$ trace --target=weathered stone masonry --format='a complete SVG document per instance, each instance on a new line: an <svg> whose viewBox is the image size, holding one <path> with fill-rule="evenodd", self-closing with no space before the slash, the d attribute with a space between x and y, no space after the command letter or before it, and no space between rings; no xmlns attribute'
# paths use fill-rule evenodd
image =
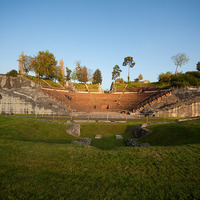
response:
<svg viewBox="0 0 200 200"><path fill-rule="evenodd" d="M39 85L36 84L26 78L21 76L15 77L8 77L4 75L0 75L0 113L9 114L69 114L73 111L60 102L49 96L42 91ZM200 116L200 87L190 87L185 89L175 89L173 93L158 99L149 104L142 110L139 111L145 114L153 114L159 117L193 117Z"/></svg>
<svg viewBox="0 0 200 200"><path fill-rule="evenodd" d="M193 117L200 116L200 87L187 87L189 88L181 89L177 89L170 95L166 97L161 98L161 99L154 103L153 103L142 110L141 112L146 113L152 113L159 117Z"/></svg>
<svg viewBox="0 0 200 200"><path fill-rule="evenodd" d="M41 91L39 86L31 81L21 76L15 77L0 76L0 96L1 94L0 103L0 114L67 114L71 113L71 109L67 108L66 106L45 94Z"/></svg>

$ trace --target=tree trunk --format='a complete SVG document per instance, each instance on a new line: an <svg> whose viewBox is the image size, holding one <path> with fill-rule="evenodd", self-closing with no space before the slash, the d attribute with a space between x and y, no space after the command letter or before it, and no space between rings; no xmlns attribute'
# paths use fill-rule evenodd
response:
<svg viewBox="0 0 200 200"><path fill-rule="evenodd" d="M128 83L130 80L130 62L129 62L128 75Z"/></svg>
<svg viewBox="0 0 200 200"><path fill-rule="evenodd" d="M177 75L178 65L177 65L175 73L175 75Z"/></svg>

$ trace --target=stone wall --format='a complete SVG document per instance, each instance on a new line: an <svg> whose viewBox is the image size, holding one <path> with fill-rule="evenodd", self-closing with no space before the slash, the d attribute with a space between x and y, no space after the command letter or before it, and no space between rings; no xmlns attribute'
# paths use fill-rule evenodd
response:
<svg viewBox="0 0 200 200"><path fill-rule="evenodd" d="M142 110L141 111L142 113L147 114L152 114L158 117L193 117L200 116L200 87L188 87L190 88L180 89L176 89L171 95L164 97L148 106Z"/></svg>
<svg viewBox="0 0 200 200"><path fill-rule="evenodd" d="M56 114L65 115L69 114L73 111L72 110L61 103L52 98L45 94L41 91L39 86L31 81L21 76L15 77L0 76L0 114Z"/></svg>
<svg viewBox="0 0 200 200"><path fill-rule="evenodd" d="M11 77L3 75L0 75L0 88L5 88L9 89L16 88L33 87L39 87L39 86L30 80L20 75L19 75L16 77Z"/></svg>

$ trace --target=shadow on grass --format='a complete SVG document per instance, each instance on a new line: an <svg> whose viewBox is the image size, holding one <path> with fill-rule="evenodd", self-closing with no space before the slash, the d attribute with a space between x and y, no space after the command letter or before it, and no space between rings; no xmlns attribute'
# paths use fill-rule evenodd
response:
<svg viewBox="0 0 200 200"><path fill-rule="evenodd" d="M124 139L116 139L115 136L111 136L109 137L104 137L100 139L97 139L93 138L92 141L91 146L93 146L101 150L110 150L120 147L125 146Z"/></svg>
<svg viewBox="0 0 200 200"><path fill-rule="evenodd" d="M200 121L193 121L189 122L188 122L173 124L157 125L147 128L153 131L151 134L144 138L140 140L141 143L146 142L150 144L152 146L177 146L195 144L200 144Z"/></svg>
<svg viewBox="0 0 200 200"><path fill-rule="evenodd" d="M3 137L2 139L8 140L11 141L20 141L24 142L39 143L54 144L69 144L74 140L76 139L45 139L47 140L43 139L36 139L20 138L9 138Z"/></svg>

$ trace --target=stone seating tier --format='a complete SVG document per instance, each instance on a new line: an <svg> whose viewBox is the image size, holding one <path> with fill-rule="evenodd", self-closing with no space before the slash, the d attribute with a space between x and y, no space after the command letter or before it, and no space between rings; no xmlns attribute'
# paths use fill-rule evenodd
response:
<svg viewBox="0 0 200 200"><path fill-rule="evenodd" d="M160 97L161 95L162 97L161 92L156 92L154 91L146 93L133 93L125 94L127 93L117 94L104 94L84 93L68 92L54 89L50 90L43 88L43 91L50 96L55 99L61 102L75 111L116 111L127 110L131 111L135 108L139 109L138 105L142 107L145 103L149 103L148 97L149 98L153 99L154 96Z"/></svg>

